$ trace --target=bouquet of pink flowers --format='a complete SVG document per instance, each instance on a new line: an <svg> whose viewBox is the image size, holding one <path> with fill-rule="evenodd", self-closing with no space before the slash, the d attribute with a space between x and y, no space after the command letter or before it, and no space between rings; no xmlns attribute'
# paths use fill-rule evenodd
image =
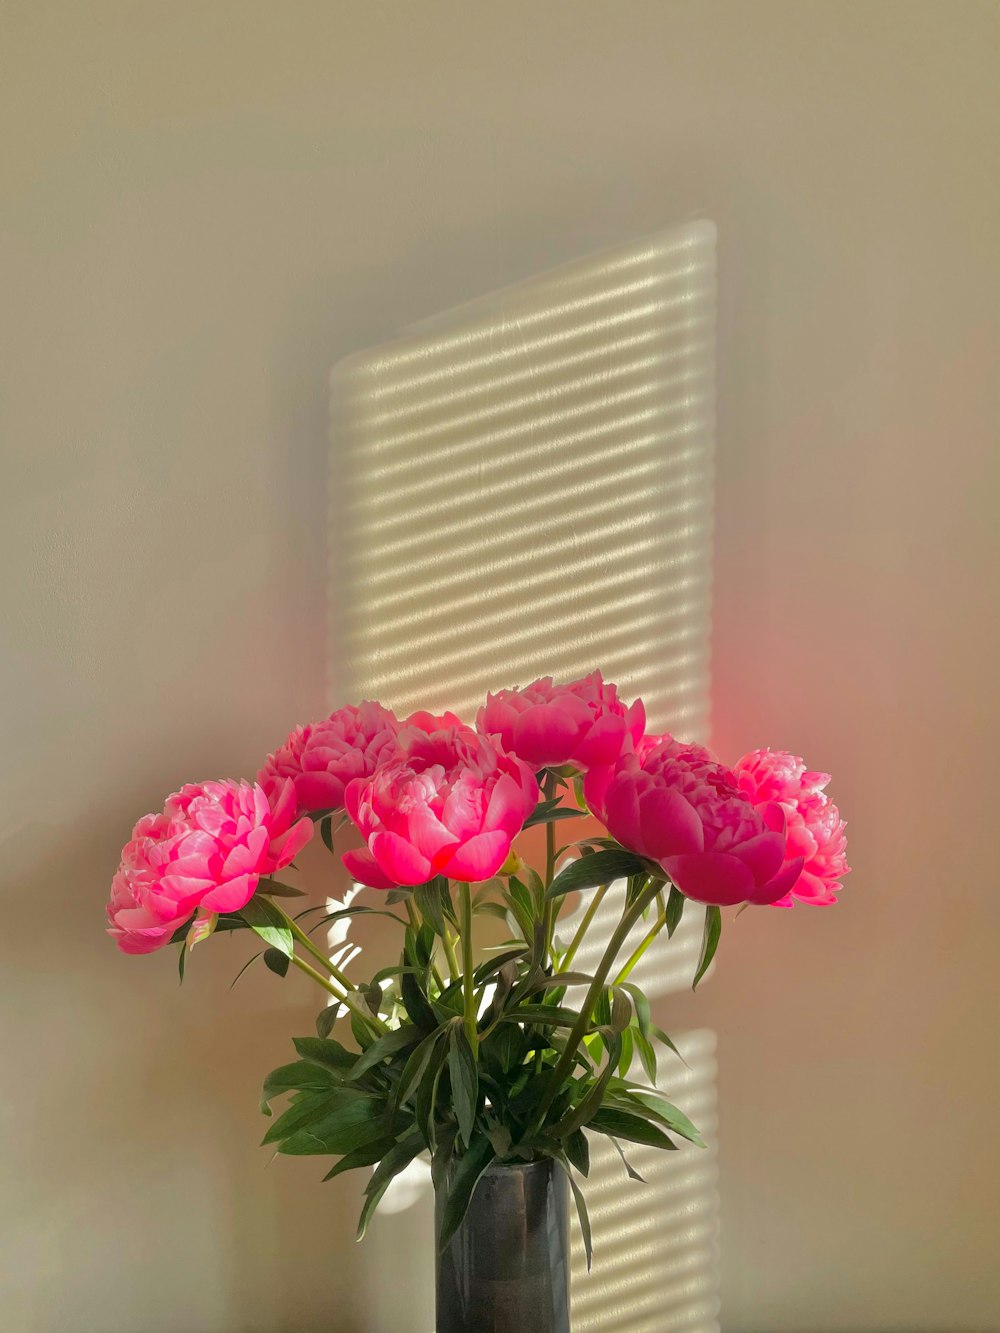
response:
<svg viewBox="0 0 1000 1333"><path fill-rule="evenodd" d="M823 791L829 779L783 751L755 750L729 768L702 746L646 733L642 701L627 706L597 672L576 682L556 686L550 678L488 696L472 727L451 714L416 713L402 720L376 702L345 707L292 733L250 783L225 780L187 786L167 799L162 813L141 818L123 852L108 904L109 932L124 952L139 954L178 944L181 973L189 950L213 933L246 929L264 942L263 962L281 976L293 965L327 992L314 1035L294 1039L298 1059L271 1072L263 1085L262 1110L282 1094L291 1100L263 1138L283 1153L338 1157L326 1178L357 1167L373 1168L366 1187L359 1236L394 1175L426 1151L444 1201L439 1240L443 1248L460 1226L478 1182L490 1165L554 1159L570 1179L590 1254L586 1207L571 1169L588 1174L588 1131L621 1141L672 1148L674 1135L700 1144L698 1130L656 1087L657 1044L673 1045L651 1019L649 1001L628 977L658 933L673 934L689 900L705 905L703 943L694 978L696 986L717 951L723 906L833 904L847 868L843 820ZM332 913L323 906L292 914L283 906L302 891L277 880L317 828L331 853L348 823L362 838L340 858L354 880L382 895L378 909L354 902ZM318 943L328 924L373 909L393 918L403 930L399 962L358 983ZM573 966L599 902L611 891L620 895L620 916L592 975ZM511 936L477 960L474 924L483 915L502 919ZM545 854L534 867L519 855L517 837L532 825L545 826ZM558 934L560 911L579 893L592 895L570 939ZM649 927L626 961L619 957L634 928ZM557 829L589 817L560 848ZM631 1078L636 1059L649 1082Z"/></svg>

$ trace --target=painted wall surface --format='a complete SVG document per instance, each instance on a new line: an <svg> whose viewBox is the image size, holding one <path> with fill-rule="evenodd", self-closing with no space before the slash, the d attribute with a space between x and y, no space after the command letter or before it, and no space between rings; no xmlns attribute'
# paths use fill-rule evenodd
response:
<svg viewBox="0 0 1000 1333"><path fill-rule="evenodd" d="M854 873L836 911L748 912L726 933L716 979L675 1017L719 1033L724 1328L730 1333L995 1330L1000 1299L995 1252L1000 1171L994 1126L998 1076L993 757L997 743L1000 359L1000 10L994 2L502 4L5 2L0 8L0 624L2 631L0 862L3 885L0 1326L20 1333L265 1333L294 1328L363 1333L378 1248L351 1248L357 1187L350 1178L319 1188L315 1162L265 1162L255 1100L261 1072L284 1059L290 1027L309 1024L312 999L254 976L228 991L242 951L220 940L180 993L169 961L118 958L100 930L107 882L132 821L185 779L250 772L290 725L322 708L325 674L327 375L334 362L418 320L575 257L698 216L719 224L718 456L714 666L715 742L727 754L774 740L833 770L851 827ZM402 1289L427 1256L395 1254L390 1277Z"/></svg>

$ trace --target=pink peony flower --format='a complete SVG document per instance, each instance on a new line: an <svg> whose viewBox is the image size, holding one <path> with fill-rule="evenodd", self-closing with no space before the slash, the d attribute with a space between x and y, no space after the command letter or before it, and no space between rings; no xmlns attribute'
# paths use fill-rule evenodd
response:
<svg viewBox="0 0 1000 1333"><path fill-rule="evenodd" d="M337 710L324 720L297 727L278 750L269 757L256 778L272 801L281 792L286 778L293 780L299 813L321 810L336 810L343 807L345 787L355 778L370 776L394 741L400 725L392 712L376 702L365 702L358 706L349 705Z"/></svg>
<svg viewBox="0 0 1000 1333"><path fill-rule="evenodd" d="M346 790L346 808L367 843L366 849L344 853L343 863L356 880L374 888L422 884L438 874L469 882L489 879L507 859L512 841L537 803L538 789L534 775L522 761L497 749L490 741L466 726L453 726L427 733L416 727L405 728L398 736L398 753L368 778L354 780Z"/></svg>
<svg viewBox="0 0 1000 1333"><path fill-rule="evenodd" d="M827 774L806 770L803 760L786 752L764 749L748 753L737 762L734 771L740 790L754 804L777 802L785 813L787 824L786 859L799 859L802 864L801 873L784 896L775 902L775 906L792 907L795 900L816 905L834 905L843 877L851 872L846 857L845 825L837 808L823 791L831 777Z"/></svg>
<svg viewBox="0 0 1000 1333"><path fill-rule="evenodd" d="M537 769L569 763L582 769L615 762L628 742L637 743L645 728L645 711L641 699L626 708L613 684L605 684L599 670L571 684L554 685L552 677L542 678L520 690L503 690L490 695L476 717L479 732L498 739L503 748Z"/></svg>
<svg viewBox="0 0 1000 1333"><path fill-rule="evenodd" d="M765 905L782 897L800 873L801 857L786 858L785 813L777 802L766 802L755 808L740 791L733 773L715 760L704 747L679 743L668 736L642 756L626 754L598 797L599 812L612 835L626 847L658 863L682 893L696 901L723 906L746 902Z"/></svg>
<svg viewBox="0 0 1000 1333"><path fill-rule="evenodd" d="M252 898L261 877L287 866L312 835L313 825L307 818L295 822L295 794L292 782L286 781L272 806L260 786L226 780L188 785L167 798L163 813L146 815L136 823L113 880L108 909L109 931L124 953L149 953L168 943L174 931L200 909L208 913L237 911Z"/></svg>

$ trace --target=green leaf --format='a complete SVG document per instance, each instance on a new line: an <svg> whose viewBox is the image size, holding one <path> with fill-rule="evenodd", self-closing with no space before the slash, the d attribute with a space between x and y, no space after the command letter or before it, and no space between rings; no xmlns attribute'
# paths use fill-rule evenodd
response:
<svg viewBox="0 0 1000 1333"><path fill-rule="evenodd" d="M686 1068L690 1068L683 1056L673 1041L663 1029L657 1026L653 1026L652 1031L653 1035L679 1058Z"/></svg>
<svg viewBox="0 0 1000 1333"><path fill-rule="evenodd" d="M445 1032L445 1028L439 1028L421 1041L411 1053L404 1067L394 1094L395 1105L401 1106L420 1081L430 1061L437 1043Z"/></svg>
<svg viewBox="0 0 1000 1333"><path fill-rule="evenodd" d="M542 823L548 823L571 818L581 818L582 809L560 805L561 797L555 798L539 802L522 827L527 828Z"/></svg>
<svg viewBox="0 0 1000 1333"><path fill-rule="evenodd" d="M323 1178L323 1182L329 1181L338 1175L350 1170L374 1164L382 1159L384 1155L397 1144L394 1136L383 1136L344 1155Z"/></svg>
<svg viewBox="0 0 1000 1333"><path fill-rule="evenodd" d="M425 884L416 886L413 891L413 899L420 913L430 924L437 935L443 938L447 929L446 916L453 917L448 880L441 875Z"/></svg>
<svg viewBox="0 0 1000 1333"><path fill-rule="evenodd" d="M619 1143L610 1133L607 1137L617 1151L621 1159L627 1173L630 1178L640 1183L646 1184L645 1178L637 1171L632 1167Z"/></svg>
<svg viewBox="0 0 1000 1333"><path fill-rule="evenodd" d="M244 920L236 913L219 913L213 933L218 933L249 928ZM172 933L170 943L179 943L186 939L193 926L195 918L193 917Z"/></svg>
<svg viewBox="0 0 1000 1333"><path fill-rule="evenodd" d="M438 1026L438 1020L417 977L411 973L403 973L400 983L400 993L403 1005L411 1021L427 1034Z"/></svg>
<svg viewBox="0 0 1000 1333"><path fill-rule="evenodd" d="M317 1092L330 1090L341 1085L331 1069L303 1060L277 1067L266 1078L263 1085L260 1108L263 1113L270 1116L271 1112L268 1102L276 1096L289 1091L306 1091Z"/></svg>
<svg viewBox="0 0 1000 1333"><path fill-rule="evenodd" d="M541 1004L524 1004L505 1012L502 1017L502 1022L522 1022L535 1024L568 1027L572 1028L579 1017L578 1012L567 1008Z"/></svg>
<svg viewBox="0 0 1000 1333"><path fill-rule="evenodd" d="M631 1087L628 1094L631 1101L638 1100L644 1110L648 1109L671 1130L699 1147L706 1147L705 1143L700 1133L688 1117L675 1106L664 1098L657 1091Z"/></svg>
<svg viewBox="0 0 1000 1333"><path fill-rule="evenodd" d="M231 983L229 989L233 989L242 976L256 959L262 956L261 950L243 964Z"/></svg>
<svg viewBox="0 0 1000 1333"><path fill-rule="evenodd" d="M357 1060L350 1072L349 1076L352 1081L356 1081L366 1072L387 1057L417 1044L420 1040L420 1031L412 1024L405 1024L400 1027L387 1033L375 1040Z"/></svg>
<svg viewBox="0 0 1000 1333"><path fill-rule="evenodd" d="M512 1137L510 1129L506 1125L499 1123L493 1123L487 1128L486 1133L493 1147L497 1159L503 1159L509 1154L512 1144Z"/></svg>
<svg viewBox="0 0 1000 1333"><path fill-rule="evenodd" d="M657 1062L655 1050L650 1040L642 1034L641 1030L637 1029L633 1033L634 1042L639 1054L640 1061L646 1074L650 1081L655 1083L657 1075Z"/></svg>
<svg viewBox="0 0 1000 1333"><path fill-rule="evenodd" d="M585 1132L581 1129L569 1136L564 1145L567 1158L585 1178L589 1175L590 1165L590 1156L589 1145Z"/></svg>
<svg viewBox="0 0 1000 1333"><path fill-rule="evenodd" d="M546 894L548 899L558 898L570 892L591 888L639 873L648 874L649 868L646 861L623 848L611 849L580 857L555 877Z"/></svg>
<svg viewBox="0 0 1000 1333"><path fill-rule="evenodd" d="M182 985L184 981L186 968L186 960L187 948L186 939L182 939L178 960L179 985Z"/></svg>
<svg viewBox="0 0 1000 1333"><path fill-rule="evenodd" d="M304 1060L343 1072L352 1069L357 1059L357 1055L352 1053L335 1040L310 1037L293 1038L293 1043L297 1052Z"/></svg>
<svg viewBox="0 0 1000 1333"><path fill-rule="evenodd" d="M354 905L339 909L331 913L326 914L309 928L312 934L323 925L358 915L375 915L389 918L402 925L406 924L402 918L393 912L364 905Z"/></svg>
<svg viewBox="0 0 1000 1333"><path fill-rule="evenodd" d="M268 969L283 978L287 973L291 962L289 956L277 948L270 947L263 952L263 960Z"/></svg>
<svg viewBox="0 0 1000 1333"><path fill-rule="evenodd" d="M287 1108L283 1114L269 1126L262 1141L262 1146L289 1138L301 1129L322 1123L326 1124L335 1113L360 1099L371 1102L363 1093L353 1088L339 1086L307 1094Z"/></svg>
<svg viewBox="0 0 1000 1333"><path fill-rule="evenodd" d="M620 989L616 988L613 992L610 1020L612 1029L616 1032L623 1034L630 1025L632 1018L632 1007L627 997L620 993Z"/></svg>
<svg viewBox="0 0 1000 1333"><path fill-rule="evenodd" d="M334 846L332 824L332 817L328 816L320 820L320 832L324 844L330 853L334 853L335 849Z"/></svg>
<svg viewBox="0 0 1000 1333"><path fill-rule="evenodd" d="M423 1149L423 1143L419 1133L415 1130L387 1152L376 1169L366 1189L366 1197L359 1220L357 1235L358 1240L363 1239L372 1215L394 1176L400 1173Z"/></svg>
<svg viewBox="0 0 1000 1333"><path fill-rule="evenodd" d="M649 1000L639 986L634 983L626 982L619 984L618 988L627 992L632 998L638 1028L643 1037L649 1038L651 1027L651 1013Z"/></svg>
<svg viewBox="0 0 1000 1333"><path fill-rule="evenodd" d="M603 1107L589 1120L588 1127L592 1131L646 1145L666 1149L676 1149L676 1144L657 1126L639 1116L610 1107Z"/></svg>
<svg viewBox="0 0 1000 1333"><path fill-rule="evenodd" d="M349 1021L352 1035L362 1053L376 1040L367 1023L356 1008L351 1007Z"/></svg>
<svg viewBox="0 0 1000 1333"><path fill-rule="evenodd" d="M451 1083L451 1093L459 1128L460 1137L467 1147L470 1143L478 1104L479 1085L476 1061L464 1028L461 1024L456 1023L451 1032L449 1040L448 1066Z"/></svg>
<svg viewBox="0 0 1000 1333"><path fill-rule="evenodd" d="M474 909L476 914L485 914L493 916L505 922L506 923L511 915L509 907L503 903L492 901L486 901L478 904Z"/></svg>
<svg viewBox="0 0 1000 1333"><path fill-rule="evenodd" d="M270 878L260 880L259 891L275 897L300 897L305 895L303 890L274 880Z"/></svg>
<svg viewBox="0 0 1000 1333"><path fill-rule="evenodd" d="M428 1146L432 1151L436 1149L437 1135L435 1120L435 1111L440 1080L448 1054L448 1044L443 1040L433 1046L430 1059L421 1079L418 1090L415 1109L416 1121ZM445 1029L439 1029L440 1034Z"/></svg>
<svg viewBox="0 0 1000 1333"><path fill-rule="evenodd" d="M589 1124L602 1104L607 1086L613 1074L621 1053L621 1037L616 1033L610 1033L607 1043L608 1053L606 1064L597 1079L593 1081L585 1095L575 1109L555 1125L551 1131L552 1135L564 1140L576 1131Z"/></svg>
<svg viewBox="0 0 1000 1333"><path fill-rule="evenodd" d="M322 1039L328 1038L331 1031L341 1012L342 1006L340 1002L336 1001L323 1008L317 1016L315 1025L318 1037Z"/></svg>
<svg viewBox="0 0 1000 1333"><path fill-rule="evenodd" d="M619 1074L626 1076L631 1067L633 1055L633 1032L637 1032L637 1029L628 1028L621 1033L621 1051L618 1063Z"/></svg>
<svg viewBox="0 0 1000 1333"><path fill-rule="evenodd" d="M586 1203L583 1193L574 1178L568 1160L561 1154L556 1154L555 1158L566 1174L572 1190L580 1224L582 1237L584 1241L588 1272L591 1270L593 1251L591 1227Z"/></svg>
<svg viewBox="0 0 1000 1333"><path fill-rule="evenodd" d="M442 1253L463 1221L476 1186L495 1156L495 1151L488 1138L484 1136L475 1139L459 1161L452 1177L442 1216L442 1221L439 1244Z"/></svg>
<svg viewBox="0 0 1000 1333"><path fill-rule="evenodd" d="M412 888L408 887L401 887L401 888L390 890L385 892L385 901L390 905L394 905L398 903L406 901L412 894Z"/></svg>
<svg viewBox="0 0 1000 1333"><path fill-rule="evenodd" d="M241 910L241 915L250 927L268 945L291 957L293 953L293 938L291 930L279 909L269 902L266 898L255 896Z"/></svg>
<svg viewBox="0 0 1000 1333"><path fill-rule="evenodd" d="M551 823L569 819L580 819L584 813L580 808L567 806L557 806L549 811L546 815L543 820L534 822Z"/></svg>
<svg viewBox="0 0 1000 1333"><path fill-rule="evenodd" d="M285 1155L318 1155L327 1154L342 1155L389 1132L389 1121L382 1108L385 1104L370 1096L356 1095L356 1099L342 1103L328 1115L293 1133L279 1145L277 1151Z"/></svg>
<svg viewBox="0 0 1000 1333"><path fill-rule="evenodd" d="M524 993L527 995L553 988L563 988L573 985L589 985L593 980L591 975L573 970L540 977L531 984Z"/></svg>
<svg viewBox="0 0 1000 1333"><path fill-rule="evenodd" d="M503 891L502 895L522 936L529 945L533 941L534 925L534 908L528 889L513 876L509 882L509 888Z"/></svg>
<svg viewBox="0 0 1000 1333"><path fill-rule="evenodd" d="M681 919L687 900L683 894L671 883L665 910L665 918L668 937L672 937Z"/></svg>
<svg viewBox="0 0 1000 1333"><path fill-rule="evenodd" d="M701 955L691 988L695 989L708 968L715 954L721 934L722 923L720 907L713 905L708 905L705 910L705 919Z"/></svg>

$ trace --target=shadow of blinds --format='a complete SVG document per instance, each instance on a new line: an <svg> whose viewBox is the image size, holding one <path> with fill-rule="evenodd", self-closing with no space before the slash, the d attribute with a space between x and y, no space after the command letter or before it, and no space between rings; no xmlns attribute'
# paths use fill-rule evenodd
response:
<svg viewBox="0 0 1000 1333"><path fill-rule="evenodd" d="M488 688L525 683L544 673L571 679L600 665L628 696L643 695L652 727L696 738L707 732L714 363L715 229L701 221L555 270L421 324L397 341L341 362L332 372L330 698L377 697L402 714L417 706L472 715ZM597 1139L589 1188L595 1244L594 1272L574 1266L574 1330L709 1333L717 1328L715 1153L634 1154L648 1186L630 1183ZM677 1039L691 1068L673 1060L662 1081L711 1134L714 1126L714 1057L711 1033L692 1033ZM698 922L692 919L672 942L649 951L637 976L657 996L690 984ZM418 1303L410 1291L406 1306L412 1323Z"/></svg>

